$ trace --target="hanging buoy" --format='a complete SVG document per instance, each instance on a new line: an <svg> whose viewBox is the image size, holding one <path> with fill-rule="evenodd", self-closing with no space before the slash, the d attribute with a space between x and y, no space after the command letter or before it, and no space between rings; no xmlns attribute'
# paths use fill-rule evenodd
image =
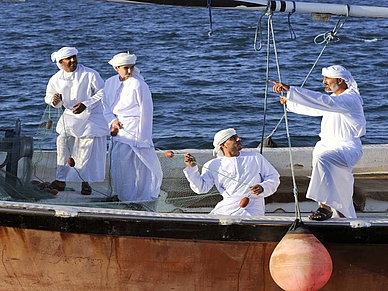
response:
<svg viewBox="0 0 388 291"><path fill-rule="evenodd" d="M297 219L286 234L278 244L272 253L269 264L271 276L278 286L287 291L313 291L321 289L327 283L331 276L333 267L331 257L329 253L320 241Z"/></svg>
<svg viewBox="0 0 388 291"><path fill-rule="evenodd" d="M166 150L168 151L165 151L165 156L168 158L172 158L174 156L174 152L170 150Z"/></svg>
<svg viewBox="0 0 388 291"><path fill-rule="evenodd" d="M244 197L240 200L239 207L241 208L245 208L249 203L249 199L248 197Z"/></svg>
<svg viewBox="0 0 388 291"><path fill-rule="evenodd" d="M47 121L46 124L46 129L51 129L53 124L53 122L51 119Z"/></svg>
<svg viewBox="0 0 388 291"><path fill-rule="evenodd" d="M67 162L70 167L74 167L75 166L75 162L73 158L69 157L67 161Z"/></svg>

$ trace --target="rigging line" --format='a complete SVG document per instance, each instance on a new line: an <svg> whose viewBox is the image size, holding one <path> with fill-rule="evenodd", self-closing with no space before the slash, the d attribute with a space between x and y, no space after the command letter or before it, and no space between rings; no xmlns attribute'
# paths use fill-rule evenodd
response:
<svg viewBox="0 0 388 291"><path fill-rule="evenodd" d="M261 22L264 15L266 15L266 13L263 13L259 18L256 28L254 40L254 50L256 51L260 51L262 48L262 33ZM257 47L258 38L258 34L260 36L259 39L259 47Z"/></svg>
<svg viewBox="0 0 388 291"><path fill-rule="evenodd" d="M211 0L207 0L207 6L209 13L209 29L208 36L211 37L213 36L212 19L211 3Z"/></svg>
<svg viewBox="0 0 388 291"><path fill-rule="evenodd" d="M300 87L303 87L309 78L313 71L317 65L327 47L331 42L338 42L340 39L336 36L345 23L349 15L349 12L350 8L348 4L347 6L347 14L345 19L343 20L341 19L345 16L340 16L340 17L332 31L324 33L317 35L314 39L314 43L317 44L323 44L325 41L326 43L319 54L305 78ZM272 137L280 125L283 120L285 116L283 114L278 123L270 135L267 136L267 138ZM315 41L320 37L322 37L323 35L324 40L319 42Z"/></svg>
<svg viewBox="0 0 388 291"><path fill-rule="evenodd" d="M284 117L286 126L286 130L288 143L288 149L290 162L291 174L293 185L293 192L295 204L295 215L301 222L301 215L299 203L298 198L298 192L296 184L294 169L293 164L294 166L292 155L292 149L288 122L286 105L284 103L283 105ZM279 81L280 83L282 79L281 76L279 60L276 43L274 29L273 30L272 20L271 23L271 32L273 44L275 58L278 76ZM269 79L267 77L266 87L268 87L268 81Z"/></svg>
<svg viewBox="0 0 388 291"><path fill-rule="evenodd" d="M269 80L269 70L270 50L271 41L270 38L270 33L272 25L272 13L270 13L268 17L267 26L267 51L266 72L266 80ZM267 112L268 92L268 82L266 82L265 87L265 91L263 109L263 122L261 139L260 150L260 154L262 154L263 150L264 138L266 119Z"/></svg>
<svg viewBox="0 0 388 291"><path fill-rule="evenodd" d="M288 17L288 23L290 34L291 39L294 40L296 39L296 34L293 28L292 27L291 22L291 18L292 14L296 11L296 6L295 1L292 1L293 5L293 8L291 12L289 12Z"/></svg>
<svg viewBox="0 0 388 291"><path fill-rule="evenodd" d="M291 142L290 138L288 121L287 114L286 104L283 104L284 116L286 126L287 138L289 146L289 153L290 163L291 173L293 185L293 191L295 203L295 216L302 222L300 208L298 198L298 190L296 184L292 155L291 148Z"/></svg>
<svg viewBox="0 0 388 291"><path fill-rule="evenodd" d="M326 34L321 34L316 36L314 39L314 43L317 44L322 44L326 42L320 53L317 58L302 84L301 87L303 87L305 83L306 83L312 72L318 63L328 45L333 41L337 43L340 39L336 36L345 23L348 17L349 13L349 5L347 5L347 13L346 18L342 21L343 16L340 17L335 26L333 30L327 33L322 42L316 42L317 38Z"/></svg>
<svg viewBox="0 0 388 291"><path fill-rule="evenodd" d="M346 16L340 16L333 30L328 32L317 35L314 39L314 43L319 44L321 44L325 42L327 43L332 42L338 42L340 39L336 36L345 23L349 15L349 10L350 8L348 4L347 6L347 12ZM322 40L323 41L318 41L321 36ZM345 18L344 19L344 20L341 19Z"/></svg>
<svg viewBox="0 0 388 291"><path fill-rule="evenodd" d="M271 8L271 2L272 1L268 0L266 9L259 18L258 21L256 28L254 40L254 50L256 51L260 51L262 48L262 32L261 23L263 16L267 15L272 13ZM259 39L259 48L257 48L258 35L260 36Z"/></svg>

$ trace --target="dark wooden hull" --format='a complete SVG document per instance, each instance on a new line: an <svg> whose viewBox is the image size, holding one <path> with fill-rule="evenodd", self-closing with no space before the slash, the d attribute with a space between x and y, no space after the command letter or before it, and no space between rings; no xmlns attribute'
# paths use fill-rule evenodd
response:
<svg viewBox="0 0 388 291"><path fill-rule="evenodd" d="M79 208L43 207L36 208L16 203L9 207L0 209L0 241L2 260L0 271L0 290L105 290L149 290L222 291L235 290L276 291L281 290L272 279L269 270L269 259L277 244L287 231L293 221L285 218L277 217L243 221L217 218L205 215L185 215L175 214L163 215L132 211L83 210ZM388 289L388 224L374 223L368 227L353 228L345 221L338 223L305 223L310 230L327 248L332 258L334 267L332 277L322 290L384 291Z"/></svg>

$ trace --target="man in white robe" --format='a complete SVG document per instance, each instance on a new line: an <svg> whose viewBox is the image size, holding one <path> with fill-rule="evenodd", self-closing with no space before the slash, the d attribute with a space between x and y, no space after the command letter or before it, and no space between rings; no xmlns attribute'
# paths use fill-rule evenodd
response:
<svg viewBox="0 0 388 291"><path fill-rule="evenodd" d="M92 189L88 182L100 182L105 180L107 137L109 130L103 115L103 109L101 101L103 92L104 82L99 73L92 69L79 64L77 58L78 50L73 47L63 47L51 55L51 60L57 64L59 71L50 78L46 91L45 102L56 108L65 108L55 129L59 135L57 139L57 165L56 180L50 184L50 188L64 191L67 182L82 182L81 191L82 195L91 195ZM75 165L69 166L68 159L73 158Z"/></svg>
<svg viewBox="0 0 388 291"><path fill-rule="evenodd" d="M287 96L281 96L280 102L286 105L288 111L311 116L322 116L320 138L313 151L312 173L306 197L318 201L319 207L316 212L308 217L312 220L325 220L334 216L339 217L357 218L353 202L353 191L354 179L352 171L357 162L361 159L363 152L360 138L366 133L366 122L363 109L363 101L359 93L357 84L349 71L338 65L322 69L323 81L326 92L332 92L331 96L299 87L288 86L274 81L274 92L287 92Z"/></svg>
<svg viewBox="0 0 388 291"><path fill-rule="evenodd" d="M118 74L109 78L105 83L103 100L104 110L104 115L110 127L112 139L110 151L110 165L114 187L114 190L120 201L144 201L157 199L159 195L163 176L162 169L153 144L152 137L153 115L153 103L151 93L149 87L143 79L135 65L137 57L133 54L125 53L119 53L108 62Z"/></svg>
<svg viewBox="0 0 388 291"><path fill-rule="evenodd" d="M213 143L214 147L213 154L218 157L204 163L201 174L194 156L189 153L184 155L184 161L187 167L183 171L190 184L191 189L198 194L207 193L214 185L223 198L215 207L210 214L245 216L265 216L265 202L264 198L274 194L280 183L279 174L273 166L258 152L253 152L241 151L242 147L241 139L233 128L229 128L220 131L215 134ZM240 207L240 202L246 197L248 197L249 203Z"/></svg>

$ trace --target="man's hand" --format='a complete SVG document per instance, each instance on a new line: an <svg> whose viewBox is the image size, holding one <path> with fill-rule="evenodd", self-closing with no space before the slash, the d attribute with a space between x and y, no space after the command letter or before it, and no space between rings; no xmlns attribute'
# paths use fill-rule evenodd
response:
<svg viewBox="0 0 388 291"><path fill-rule="evenodd" d="M261 194L264 190L262 186L258 184L257 184L253 186L250 186L249 189L251 190L251 194L257 195Z"/></svg>
<svg viewBox="0 0 388 291"><path fill-rule="evenodd" d="M274 84L273 88L273 92L277 93L284 92L288 92L290 88L291 87L280 82L272 81L274 80L270 80L268 81Z"/></svg>
<svg viewBox="0 0 388 291"><path fill-rule="evenodd" d="M52 104L55 106L59 104L62 100L62 95L58 93L55 93L53 96L52 100Z"/></svg>
<svg viewBox="0 0 388 291"><path fill-rule="evenodd" d="M288 92L290 88L289 86L284 84L280 82L272 81L274 80L270 80L268 81L274 84L273 88L273 92L277 93L284 92ZM286 104L287 103L287 99L286 96L281 95L279 100L282 105Z"/></svg>
<svg viewBox="0 0 388 291"><path fill-rule="evenodd" d="M195 157L190 154L191 153L188 153L184 154L184 163L190 168L192 168L196 166L196 161Z"/></svg>
<svg viewBox="0 0 388 291"><path fill-rule="evenodd" d="M123 124L117 119L113 121L111 125L110 131L110 135L112 136L116 136L119 130L119 129L123 128Z"/></svg>
<svg viewBox="0 0 388 291"><path fill-rule="evenodd" d="M86 108L86 107L83 103L79 103L73 106L73 113L75 114L79 114L83 112Z"/></svg>

